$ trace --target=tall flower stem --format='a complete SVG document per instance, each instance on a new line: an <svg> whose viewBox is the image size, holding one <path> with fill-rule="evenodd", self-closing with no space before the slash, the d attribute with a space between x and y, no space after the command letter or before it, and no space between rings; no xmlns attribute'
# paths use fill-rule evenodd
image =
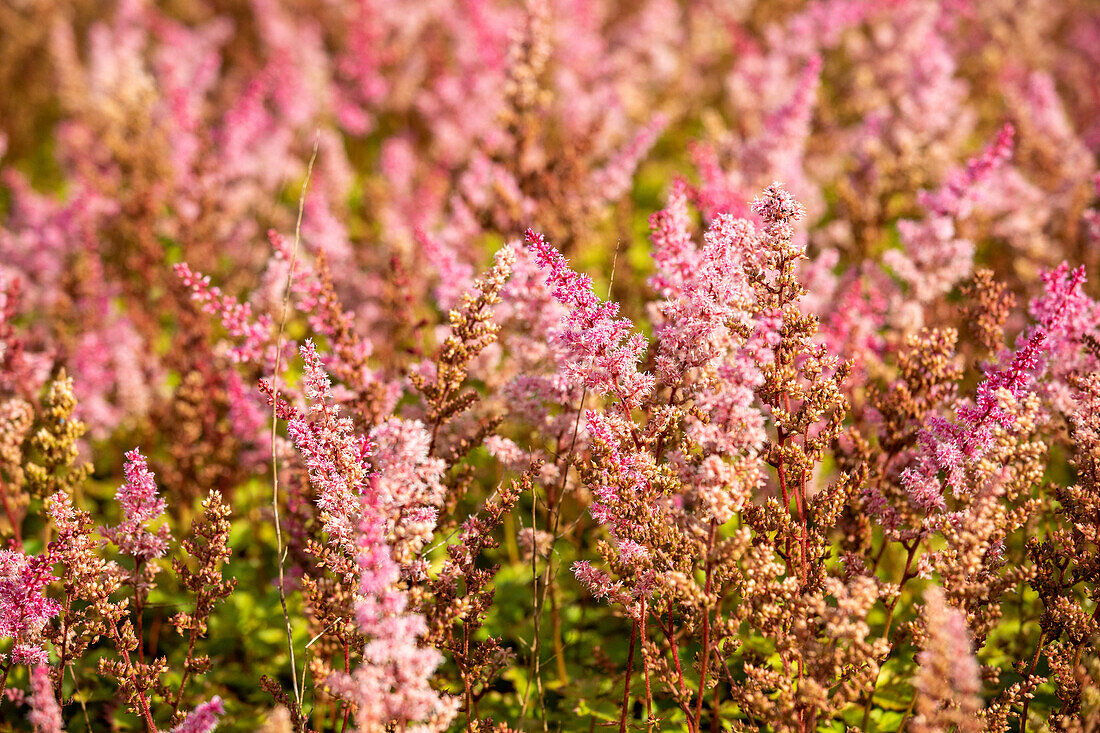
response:
<svg viewBox="0 0 1100 733"><path fill-rule="evenodd" d="M1046 630L1041 632L1037 641L1035 653L1031 660L1025 680L1030 678L1036 667L1044 646L1046 639ZM1027 719L1028 712L1031 696L1024 698L1020 719L1020 729L1021 733L1026 733Z"/></svg>
<svg viewBox="0 0 1100 733"><path fill-rule="evenodd" d="M638 621L633 623L626 670L619 728L619 733L626 733L628 712L629 708L630 688L636 642L638 631Z"/></svg>
<svg viewBox="0 0 1100 733"><path fill-rule="evenodd" d="M285 554L282 535L279 505L278 459L276 442L278 401L277 380L280 371L286 324L289 316L289 304L297 255L301 237L301 228L305 199L319 145L319 139L315 139L314 145L300 195L294 240L282 302L282 310L276 345L275 361L271 380L272 402L270 445L272 456L272 504L277 545L278 589L286 630L293 689L296 704L301 708L301 696L298 683L292 630L286 599L284 569Z"/></svg>
<svg viewBox="0 0 1100 733"><path fill-rule="evenodd" d="M646 715L647 729L652 729L653 722L652 707L652 691L650 679L650 671L645 651L646 647L646 628L648 617L647 604L644 599L642 603L640 627L640 638L642 649L642 659L646 693Z"/></svg>

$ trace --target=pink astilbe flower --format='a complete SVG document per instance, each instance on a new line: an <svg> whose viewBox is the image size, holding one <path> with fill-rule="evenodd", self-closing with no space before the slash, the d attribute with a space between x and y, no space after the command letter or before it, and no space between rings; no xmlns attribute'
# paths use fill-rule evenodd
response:
<svg viewBox="0 0 1100 733"><path fill-rule="evenodd" d="M31 694L27 701L31 709L28 715L28 719L35 728L36 733L63 733L64 729L61 712L50 676L49 668L42 663L34 667L31 673Z"/></svg>
<svg viewBox="0 0 1100 733"><path fill-rule="evenodd" d="M708 365L730 347L730 336L725 325L746 311L751 303L751 292L744 267L756 242L756 234L750 222L727 215L718 215L706 234L703 248L692 259L695 264L690 275L682 279L679 296L668 300L662 307L662 320L657 329L660 351L657 357L657 370L663 382L674 385L683 378L686 370ZM654 285L668 282L668 278L658 278Z"/></svg>
<svg viewBox="0 0 1100 733"><path fill-rule="evenodd" d="M968 217L974 206L980 199L982 192L981 185L1012 156L1015 131L1011 124L1006 124L998 133L993 142L978 156L969 160L965 167L952 171L940 188L934 191L922 191L919 196L920 202L928 212L934 215L961 218Z"/></svg>
<svg viewBox="0 0 1100 733"><path fill-rule="evenodd" d="M973 493L974 487L968 486L967 467L976 465L992 448L997 429L1011 430L1017 420L1011 407L1019 402L1032 390L1038 375L1048 367L1041 359L1050 347L1049 333L1063 334L1077 322L1082 300L1080 289L1086 277L1082 266L1067 277L1047 279L1047 298L1036 308L1040 322L1004 366L991 366L977 389L974 404L958 403L954 422L940 415L930 415L919 437L920 452L915 463L903 471L901 479L914 505L925 511L944 510L945 502L938 472L945 471L947 484L955 494Z"/></svg>
<svg viewBox="0 0 1100 733"><path fill-rule="evenodd" d="M588 561L575 561L572 567L572 571L579 582L596 598L608 599L609 602L619 602L625 604L629 603L629 596L623 590L621 581L614 581L604 572L591 566Z"/></svg>
<svg viewBox="0 0 1100 733"><path fill-rule="evenodd" d="M758 309L749 273L767 265L763 237L786 244L793 259L802 256L801 244L791 242L794 224L806 214L804 208L780 184L773 184L750 207L765 223L762 235L750 221L723 214L715 216L699 250L688 242L686 211L681 209L675 229L667 217L657 217L653 238L655 250L676 248L673 258L658 256L658 272L651 283L666 294L666 300L659 304L654 326L660 349L655 359L658 373L664 382L694 403L695 409L683 417L686 436L703 451L701 459L674 449L667 454L670 466L676 469L682 488L669 510L678 515L686 505L721 524L743 509L763 482L763 465L759 450L765 441L765 419L754 393L764 380L762 368L771 361L778 336L778 312ZM637 475L647 467L634 456L635 465L615 469L620 476ZM638 555L628 543L618 542L619 555ZM593 437L606 446L610 434L594 433ZM674 238L667 236L678 229L683 233ZM628 480L623 490L634 493Z"/></svg>
<svg viewBox="0 0 1100 733"><path fill-rule="evenodd" d="M729 95L740 102L738 112L744 132L735 132L715 142L700 142L692 146L691 155L702 181L694 193L701 210L708 219L722 213L745 217L749 215L747 201L751 192L776 179L784 180L805 200L815 201L812 207L815 214L821 210L815 200L820 198L804 169L804 160L822 67L821 57L814 52L803 58L789 46L782 34L773 34L766 53L749 44L728 83Z"/></svg>
<svg viewBox="0 0 1100 733"><path fill-rule="evenodd" d="M425 723L408 729L428 731L445 729L456 708L457 701L450 700L432 689L428 682L443 657L434 649L419 646L418 641L428 630L422 615L407 612L408 598L396 585L400 576L400 569L386 541L386 522L378 503L379 495L372 490L364 496L362 517L359 523L357 562L360 570L359 597L356 603L356 618L360 631L368 637L362 664L349 675L336 674L329 680L334 689L357 704L356 721L362 731L380 730L395 720L403 725L418 721Z"/></svg>
<svg viewBox="0 0 1100 733"><path fill-rule="evenodd" d="M216 695L209 700L200 704L177 726L171 729L171 733L210 733L216 729L220 718L224 713L224 706L221 697Z"/></svg>
<svg viewBox="0 0 1100 733"><path fill-rule="evenodd" d="M429 681L442 660L442 655L434 649L420 646L418 642L428 630L423 616L407 611L408 600L404 592L396 586L401 573L386 541L386 524L380 512L375 492L370 491L364 497L358 529L356 557L360 572L356 616L359 629L368 639L363 651L363 662L349 674L335 673L327 680L334 692L356 704L355 719L360 731L368 732L380 731L395 722L404 730L425 732L446 730L457 709L458 701L433 690Z"/></svg>
<svg viewBox="0 0 1100 733"><path fill-rule="evenodd" d="M745 340L730 331L730 323L747 323L753 296L746 275L746 264L755 264L758 236L751 222L724 214L718 215L705 235L702 248L696 248L690 237L690 221L682 192L674 189L667 209L651 217L651 239L657 270L649 283L667 298L656 306L655 330L659 348L656 358L657 373L665 383L685 390L709 419L687 416L687 432L706 449L730 454L758 446L763 440L763 416L754 406L753 388L762 380L758 362L771 358L763 341L755 336ZM684 474L681 478L690 484L713 484L712 480ZM699 473L685 462L680 470Z"/></svg>
<svg viewBox="0 0 1100 733"><path fill-rule="evenodd" d="M656 267L649 284L662 296L669 297L680 291L682 284L695 271L698 254L692 239L692 222L688 204L688 185L683 179L676 179L668 195L666 207L652 214L649 219L651 252Z"/></svg>
<svg viewBox="0 0 1100 733"><path fill-rule="evenodd" d="M328 681L335 693L356 704L356 722L362 731L383 730L394 721L407 730L428 731L445 730L458 704L432 689L428 681L443 658L436 650L418 645L428 628L423 616L407 611L408 599L398 583L402 571L388 540L393 527L392 504L408 499L410 491L420 501L424 490L399 484L403 481L422 482L430 495L442 469L428 456L414 424L396 423L379 432L380 439L398 442L381 450L390 482L370 470L371 441L355 434L351 418L341 417L332 401L331 383L312 342L308 341L299 348L305 364L302 389L308 404L308 416L281 402L278 407L288 423L288 430L308 469L311 483L317 492L323 527L331 540L355 558L359 573L358 593L355 604L357 624L367 639L362 664L349 674L335 673ZM408 454L413 462L398 469L397 463Z"/></svg>
<svg viewBox="0 0 1100 733"><path fill-rule="evenodd" d="M48 622L61 611L59 604L45 595L45 590L54 579L51 573L52 558L48 555L28 556L13 550L0 550L0 638L13 638L14 644L11 653L11 662L21 664L47 664L48 656L44 643L43 633Z"/></svg>
<svg viewBox="0 0 1100 733"><path fill-rule="evenodd" d="M1100 360L1088 350L1082 348L1085 336L1096 337L1100 331L1100 304L1086 295L1080 287L1084 277L1082 269L1072 269L1064 262L1053 269L1040 275L1046 287L1044 293L1030 302L1029 311L1033 318L1046 326L1047 363L1051 378L1045 386L1044 396L1058 409L1068 411L1072 409L1073 399L1070 384L1072 375L1093 372L1100 368Z"/></svg>
<svg viewBox="0 0 1100 733"><path fill-rule="evenodd" d="M697 389L694 398L701 411L707 416L706 420L693 416L688 420L687 431L691 438L707 450L725 454L757 449L764 441L764 416L756 405L754 391L763 381L762 373L752 357L754 347L750 345L716 367L712 387Z"/></svg>
<svg viewBox="0 0 1100 733"><path fill-rule="evenodd" d="M909 287L911 297L919 303L925 303L946 292L969 274L973 264L974 244L956 235L956 222L968 218L981 199L984 185L1011 156L1014 131L1011 125L1004 126L993 143L980 155L968 161L965 167L952 171L938 190L921 192L919 200L929 215L921 221L901 220L897 225L904 250L889 250L882 259Z"/></svg>
<svg viewBox="0 0 1100 733"><path fill-rule="evenodd" d="M641 129L632 140L612 157L605 166L593 173L590 185L593 195L603 201L612 202L617 201L630 189L636 169L646 154L653 146L668 124L668 119L665 115L658 113L651 119L650 123Z"/></svg>
<svg viewBox="0 0 1100 733"><path fill-rule="evenodd" d="M585 419L590 440L601 453L599 479L593 483L593 500L590 506L591 517L606 527L618 546L623 540L628 539L635 525L635 518L631 513L631 506L647 493L654 463L651 453L633 449L631 440L634 423L620 413L586 410Z"/></svg>
<svg viewBox="0 0 1100 733"><path fill-rule="evenodd" d="M392 529L397 539L415 553L430 539L435 528L439 508L445 498L446 490L441 481L446 467L445 461L430 456L431 436L421 422L391 418L372 429L370 436L373 447L371 462L375 470L372 483L373 490L378 493L380 506L393 523Z"/></svg>
<svg viewBox="0 0 1100 733"><path fill-rule="evenodd" d="M370 472L367 463L370 453L370 441L355 434L351 418L339 415L339 407L333 404L330 381L312 342L308 341L299 348L305 363L302 388L308 404L308 415L284 406L284 416L288 421L288 433L301 454L318 497L316 502L321 510L322 527L332 541L351 551L355 545L356 525L360 512L360 498L367 485Z"/></svg>
<svg viewBox="0 0 1100 733"><path fill-rule="evenodd" d="M961 611L947 604L942 589L933 586L926 591L924 612L926 641L917 657L919 668L914 681L916 701L912 730L927 733L935 731L957 730L961 733L976 733L985 729L978 715L982 707L980 666L974 655L966 618Z"/></svg>
<svg viewBox="0 0 1100 733"><path fill-rule="evenodd" d="M650 375L639 371L637 365L649 345L643 334L634 331L632 321L618 316L618 303L600 300L593 292L591 279L570 269L565 258L538 234L531 230L526 231L527 246L533 250L540 266L547 271L546 280L552 286L554 298L570 309L554 335L568 355L563 368L566 376L584 384L598 394L613 394L628 408L637 407L652 391L656 380Z"/></svg>
<svg viewBox="0 0 1100 733"><path fill-rule="evenodd" d="M1032 384L1039 354L1044 347L1045 334L1039 330L1014 356L1007 368L990 370L977 389L976 405L961 404L956 407L956 420L952 421L939 415L930 416L920 434L919 442L921 451L916 463L903 471L901 480L914 504L923 511L942 510L946 507L942 488L937 474L942 469L946 474L946 483L957 496L974 491L968 484L967 467L976 464L992 448L996 428L1009 429L1015 422L1015 414L1004 406L1002 401L1014 404L1027 394Z"/></svg>
<svg viewBox="0 0 1100 733"><path fill-rule="evenodd" d="M1085 294L1081 288L1085 281L1084 266L1073 269L1064 262L1053 269L1040 274L1045 287L1043 294L1031 301L1029 310L1033 318L1044 325L1049 340L1048 347L1052 355L1062 358L1068 357L1080 347L1082 338L1100 326L1100 306Z"/></svg>
<svg viewBox="0 0 1100 733"><path fill-rule="evenodd" d="M804 247L794 242L794 224L806 216L806 208L779 182L773 182L759 196L755 197L751 205L751 210L763 220L768 236L780 242L788 242L788 249L779 251L781 255L793 254L795 250L804 255Z"/></svg>
<svg viewBox="0 0 1100 733"><path fill-rule="evenodd" d="M498 338L502 349L509 354L505 372L494 378L505 380L501 392L511 414L551 434L563 434L573 429L577 405L583 388L572 378L562 373L562 365L571 360L568 351L554 336L568 316L570 309L555 298L532 250L520 246L515 251L516 256L512 276L501 292L501 301L495 315L501 327ZM572 406L559 411L556 407Z"/></svg>
<svg viewBox="0 0 1100 733"><path fill-rule="evenodd" d="M266 313L254 317L251 304L239 302L235 297L224 294L219 287L211 285L210 278L194 272L184 263L177 263L173 268L185 286L192 291L192 299L198 303L204 312L218 316L230 336L239 339L240 343L231 347L229 353L234 362L258 362L263 356L265 346L270 342L272 333L272 321Z"/></svg>
<svg viewBox="0 0 1100 733"><path fill-rule="evenodd" d="M140 561L144 561L163 556L167 549L169 537L169 527L163 525L154 532L150 531L147 525L161 516L165 509L165 500L159 496L153 473L148 469L145 457L136 448L124 454L127 460L124 470L126 480L116 493L116 498L123 512L123 521L116 527L104 528L103 535L117 545L122 553Z"/></svg>

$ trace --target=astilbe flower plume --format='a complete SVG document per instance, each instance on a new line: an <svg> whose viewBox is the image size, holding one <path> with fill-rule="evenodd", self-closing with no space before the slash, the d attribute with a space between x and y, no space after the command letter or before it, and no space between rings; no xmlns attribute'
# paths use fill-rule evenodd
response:
<svg viewBox="0 0 1100 733"><path fill-rule="evenodd" d="M0 3L0 728L212 731L215 727L327 732L572 730L607 723L620 730L1092 731L1100 717L1100 488L1100 309L1093 274L1100 262L1100 14L1091 0L811 0L807 2L316 0L49 2ZM610 274L615 289L595 294L592 282ZM257 703L252 676L272 699Z"/></svg>
<svg viewBox="0 0 1100 733"><path fill-rule="evenodd" d="M725 325L732 320L744 319L751 300L751 292L744 271L756 243L756 233L748 222L723 214L715 219L704 237L704 246L692 255L692 271L675 290L666 286L669 296L661 308L661 316L656 335L661 347L657 359L658 373L664 383L675 386L684 377L687 370L703 368L706 372L717 366L711 363L717 356L729 351L731 335ZM657 246L668 241L665 231L653 238ZM661 268L653 283L659 286L667 281ZM671 270L668 280L675 276ZM658 227L664 222L656 220Z"/></svg>
<svg viewBox="0 0 1100 733"><path fill-rule="evenodd" d="M973 405L961 402L955 406L955 421L935 414L929 416L920 435L921 451L914 464L905 469L901 478L914 505L925 511L943 510L946 505L938 471L946 471L946 484L956 495L975 492L968 482L967 468L979 463L992 447L996 429L1010 430L1015 422L1014 412L1004 406L1020 402L1030 393L1040 367L1045 370L1045 363L1040 361L1048 347L1048 333L1063 333L1070 318L1078 312L1079 291L1085 280L1084 268L1080 268L1067 278L1048 280L1049 302L1039 309L1041 321L1012 355L1002 355L1003 363L989 367L978 387Z"/></svg>
<svg viewBox="0 0 1100 733"><path fill-rule="evenodd" d="M973 265L974 243L957 234L958 223L971 216L975 207L980 203L983 186L1011 155L1014 129L1007 124L988 148L961 168L951 172L944 183L937 190L920 192L919 200L928 215L922 221L902 220L896 225L904 248L887 252L883 260L911 290L911 297L918 303L925 303L949 290L968 275Z"/></svg>
<svg viewBox="0 0 1100 733"><path fill-rule="evenodd" d="M51 571L53 559L48 553L31 557L11 549L2 549L0 553L0 638L12 639L13 645L7 656L12 664L46 664L48 656L43 637L46 625L60 613L60 605L44 593L54 579Z"/></svg>
<svg viewBox="0 0 1100 733"><path fill-rule="evenodd" d="M751 312L754 298L745 269L757 264L758 234L750 222L724 214L717 215L706 232L702 248L691 242L690 219L679 186L674 186L667 208L650 219L652 249L657 268L650 282L666 299L655 308L656 368L662 383L673 389L673 398L691 399L699 410L683 415L687 434L705 453L701 461L693 460L674 449L669 456L684 483L697 492L698 497L722 523L743 506L747 494L754 486L756 452L764 440L764 416L753 404L755 388L763 381L759 363L767 360L771 351L763 334L746 339L737 331L753 319Z"/></svg>
<svg viewBox="0 0 1100 733"><path fill-rule="evenodd" d="M323 528L331 541L353 553L355 545L356 523L360 513L360 498L368 486L370 469L366 462L370 451L370 441L355 435L351 418L339 415L339 407L333 403L330 380L311 341L307 341L300 350L305 363L302 390L308 405L307 414L287 407L284 415L288 421L288 432L302 456L317 494L317 503L322 512Z"/></svg>
<svg viewBox="0 0 1100 733"><path fill-rule="evenodd" d="M673 183L664 208L653 213L649 218L651 254L656 267L650 281L651 286L659 293L667 297L679 291L683 282L696 270L695 265L698 256L692 240L692 222L688 204L687 182L678 178Z"/></svg>
<svg viewBox="0 0 1100 733"><path fill-rule="evenodd" d="M564 366L565 375L598 393L615 395L626 408L636 407L649 395L655 383L654 377L638 370L638 362L647 348L645 336L633 330L633 325L628 319L620 317L618 303L603 301L593 292L591 278L572 271L564 257L548 243L541 234L528 230L526 234L527 245L535 254L537 263L546 271L546 282L551 285L554 297L570 310L554 335L566 351L567 360Z"/></svg>
<svg viewBox="0 0 1100 733"><path fill-rule="evenodd" d="M92 469L91 464L79 461L79 441L86 434L87 426L83 421L73 418L77 406L73 379L63 370L49 385L44 402L44 419L28 440L34 458L23 467L30 494L44 498L62 493L70 493L90 475Z"/></svg>
<svg viewBox="0 0 1100 733"><path fill-rule="evenodd" d="M493 264L487 273L474 281L448 313L449 331L432 363L422 365L426 372L416 369L409 373L409 382L423 395L428 409L424 419L430 431L428 450L439 452L442 427L473 407L478 400L476 392L463 388L475 359L497 341L499 326L493 321L494 308L500 304L500 294L512 273L512 268L516 261L516 253L512 245L506 245L495 253ZM452 438L453 450L461 449L466 440Z"/></svg>
<svg viewBox="0 0 1100 733"><path fill-rule="evenodd" d="M216 729L220 718L224 713L224 704L219 696L215 696L209 700L199 705L177 726L171 729L171 733L210 733Z"/></svg>
<svg viewBox="0 0 1100 733"><path fill-rule="evenodd" d="M427 630L422 616L408 609L408 598L398 585L401 573L388 541L393 525L387 493L369 467L370 441L355 434L350 418L340 416L332 400L330 381L313 344L309 341L299 349L306 364L302 390L308 405L308 416L284 405L289 431L308 468L322 514L323 527L333 543L353 557L358 577L355 616L359 631L366 639L362 661L351 673L334 673L328 682L334 693L352 703L360 731L380 731L395 722L412 730L443 730L454 714L456 702L431 689L429 677L442 660L438 652L417 643ZM400 466L407 479L422 470L415 466ZM394 465L388 465L387 474L396 470L400 453L394 453Z"/></svg>
<svg viewBox="0 0 1100 733"><path fill-rule="evenodd" d="M1094 372L1100 369L1100 354L1083 347L1100 334L1100 304L1085 293L1083 286L1085 279L1083 268L1071 268L1068 263L1064 262L1040 274L1045 290L1029 303L1029 313L1039 324L1044 324L1046 335L1044 364L1051 378L1039 388L1059 411L1073 410L1072 383L1074 376Z"/></svg>
<svg viewBox="0 0 1100 733"><path fill-rule="evenodd" d="M438 511L444 500L445 489L441 481L446 465L443 460L430 456L431 436L421 422L392 418L373 428L370 437L373 448L370 459L374 471L371 478L371 490L377 493L383 512L392 519L392 543L405 564L430 540L437 521Z"/></svg>
<svg viewBox="0 0 1100 733"><path fill-rule="evenodd" d="M213 490L202 504L202 514L191 522L191 536L181 542L182 549L196 561L193 567L181 558L173 558L173 568L181 584L194 595L194 604L190 610L175 614L170 620L176 631L188 640L186 659L183 664L183 674L173 701L173 723L182 716L181 705L190 679L208 671L213 663L209 656L198 652L197 641L208 633L210 617L217 601L227 598L237 586L238 578L224 579L222 567L233 554L228 545L230 526L228 519L230 511L219 492Z"/></svg>
<svg viewBox="0 0 1100 733"><path fill-rule="evenodd" d="M916 688L915 714L911 729L923 733L951 730L968 733L976 733L985 729L980 716L982 706L980 668L973 654L965 617L960 611L945 603L943 590L934 586L925 591L924 628L925 643L917 658L919 669L914 681Z"/></svg>
<svg viewBox="0 0 1100 733"><path fill-rule="evenodd" d="M165 509L165 500L159 496L153 473L148 468L145 458L136 447L125 454L126 460L125 473L126 481L118 490L116 498L123 512L123 521L117 526L103 529L103 535L114 543L122 553L141 561L146 561L165 555L170 537L168 525L163 525L154 532L147 525L161 516Z"/></svg>
<svg viewBox="0 0 1100 733"><path fill-rule="evenodd" d="M242 303L234 297L224 294L220 288L211 284L210 277L194 272L185 262L174 265L175 272L184 286L190 290L192 299L199 304L204 312L218 316L229 335L241 341L230 348L228 353L235 362L254 362L263 359L265 346L271 341L273 331L271 318L266 314L254 316L250 303Z"/></svg>
<svg viewBox="0 0 1100 733"><path fill-rule="evenodd" d="M699 730L712 675L727 665L743 665L746 684L733 684L732 698L751 715L777 727L812 727L816 719L851 702L879 667L872 661L885 653L885 641L870 638L870 627L860 620L876 600L876 583L864 578L845 583L829 576L814 559L827 550L829 531L860 480L857 471L810 495L812 470L840 432L847 404L840 390L849 369L813 343L818 322L800 311L801 290L795 267L806 253L794 230L805 209L780 184L772 184L751 206L765 226L760 234L750 222L719 215L712 223L700 251L682 239L677 258L692 259L693 268L678 274L661 264L666 301L659 312L658 339L679 368L667 369L667 393L641 404L642 422L615 406L586 410L589 451L578 472L592 496L588 511L612 539L597 546L614 575L583 559L573 564L574 576L592 595L623 607L644 650L647 683L654 672L684 714L687 730ZM742 641L730 633L762 606L772 609L757 631L782 651L784 671L814 660L794 681L752 658L736 658ZM691 620L688 633L701 650L693 661L700 677L687 681L674 632L679 617ZM827 701L822 693L854 665L861 675ZM782 505L774 498L762 499L767 464L775 468ZM628 655L621 729L627 724L632 655ZM762 407L770 411L778 439L767 441ZM668 642L646 641L646 626L654 621ZM844 642L819 647L813 640L823 633ZM681 339L674 329L690 327L696 338ZM667 241L667 228L657 230L655 245ZM740 602L728 606L721 601L736 592ZM728 527L735 515L742 525Z"/></svg>
<svg viewBox="0 0 1100 733"><path fill-rule="evenodd" d="M58 704L50 674L49 668L43 665L37 665L31 671L31 696L26 700L31 709L28 715L28 720L34 725L36 733L63 733L64 729L60 708Z"/></svg>
<svg viewBox="0 0 1100 733"><path fill-rule="evenodd" d="M360 730L366 732L381 731L394 722L414 731L443 731L457 710L458 701L431 689L429 681L432 673L443 660L436 650L420 646L418 642L428 631L422 615L409 611L407 597L396 585L400 576L400 568L392 557L386 539L385 522L378 507L368 496L363 503L363 515L358 527L358 549L356 560L360 572L355 614L359 630L367 639L361 664L349 674L335 672L328 682L335 692L354 704L356 721Z"/></svg>

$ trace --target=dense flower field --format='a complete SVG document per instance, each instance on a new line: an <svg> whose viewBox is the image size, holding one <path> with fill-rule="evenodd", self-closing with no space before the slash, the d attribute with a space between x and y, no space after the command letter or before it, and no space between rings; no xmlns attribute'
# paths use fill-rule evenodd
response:
<svg viewBox="0 0 1100 733"><path fill-rule="evenodd" d="M0 731L419 731L1100 731L1100 36L1100 6L1086 0L2 0L0 33Z"/></svg>

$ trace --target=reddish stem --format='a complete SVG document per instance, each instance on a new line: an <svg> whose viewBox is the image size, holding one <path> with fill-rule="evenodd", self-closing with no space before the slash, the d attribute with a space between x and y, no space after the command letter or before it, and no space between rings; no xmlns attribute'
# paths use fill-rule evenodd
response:
<svg viewBox="0 0 1100 733"><path fill-rule="evenodd" d="M345 673L350 673L350 652L348 642L346 638L342 638L344 657ZM347 730L351 709L349 705L346 702L343 706L343 718L341 728L341 733Z"/></svg>
<svg viewBox="0 0 1100 733"><path fill-rule="evenodd" d="M795 502L798 514L799 522L801 527L800 546L800 581L803 588L807 585L808 579L808 568L807 564L808 552L808 522L805 507L805 486L804 481L799 481L797 487L797 492L795 496Z"/></svg>
<svg viewBox="0 0 1100 733"><path fill-rule="evenodd" d="M666 636L669 642L675 665L678 676L679 686L679 690L682 696L685 690L685 685L681 666L678 655L678 645L674 637L673 626L672 610L670 606L669 611L669 624L667 630L657 616L658 625Z"/></svg>
<svg viewBox="0 0 1100 733"><path fill-rule="evenodd" d="M685 701L685 686L683 674L677 650L678 646L673 633L672 610L670 605L669 612L669 625L667 629L661 622L660 617L655 615L659 627L668 640L671 649L679 683L679 690L680 694L678 699L681 709L685 715L685 720L688 726L689 733L693 733L692 718L690 707Z"/></svg>
<svg viewBox="0 0 1100 733"><path fill-rule="evenodd" d="M130 658L129 653L122 649L120 650L133 678L135 690L138 696L143 717L149 733L157 733L157 729L153 720L149 704L144 691L140 686L137 673ZM116 639L116 643L120 643L120 640Z"/></svg>
<svg viewBox="0 0 1100 733"><path fill-rule="evenodd" d="M640 628L642 651L642 658L646 692L646 704L647 728L652 726L652 692L648 664L645 653L646 637L647 613L646 603L643 599L642 605L641 624Z"/></svg>
<svg viewBox="0 0 1100 733"><path fill-rule="evenodd" d="M628 661L625 678L623 698L619 729L619 733L626 733L627 719L629 704L630 686L634 655L636 640L638 629L638 622L634 620L628 656Z"/></svg>

